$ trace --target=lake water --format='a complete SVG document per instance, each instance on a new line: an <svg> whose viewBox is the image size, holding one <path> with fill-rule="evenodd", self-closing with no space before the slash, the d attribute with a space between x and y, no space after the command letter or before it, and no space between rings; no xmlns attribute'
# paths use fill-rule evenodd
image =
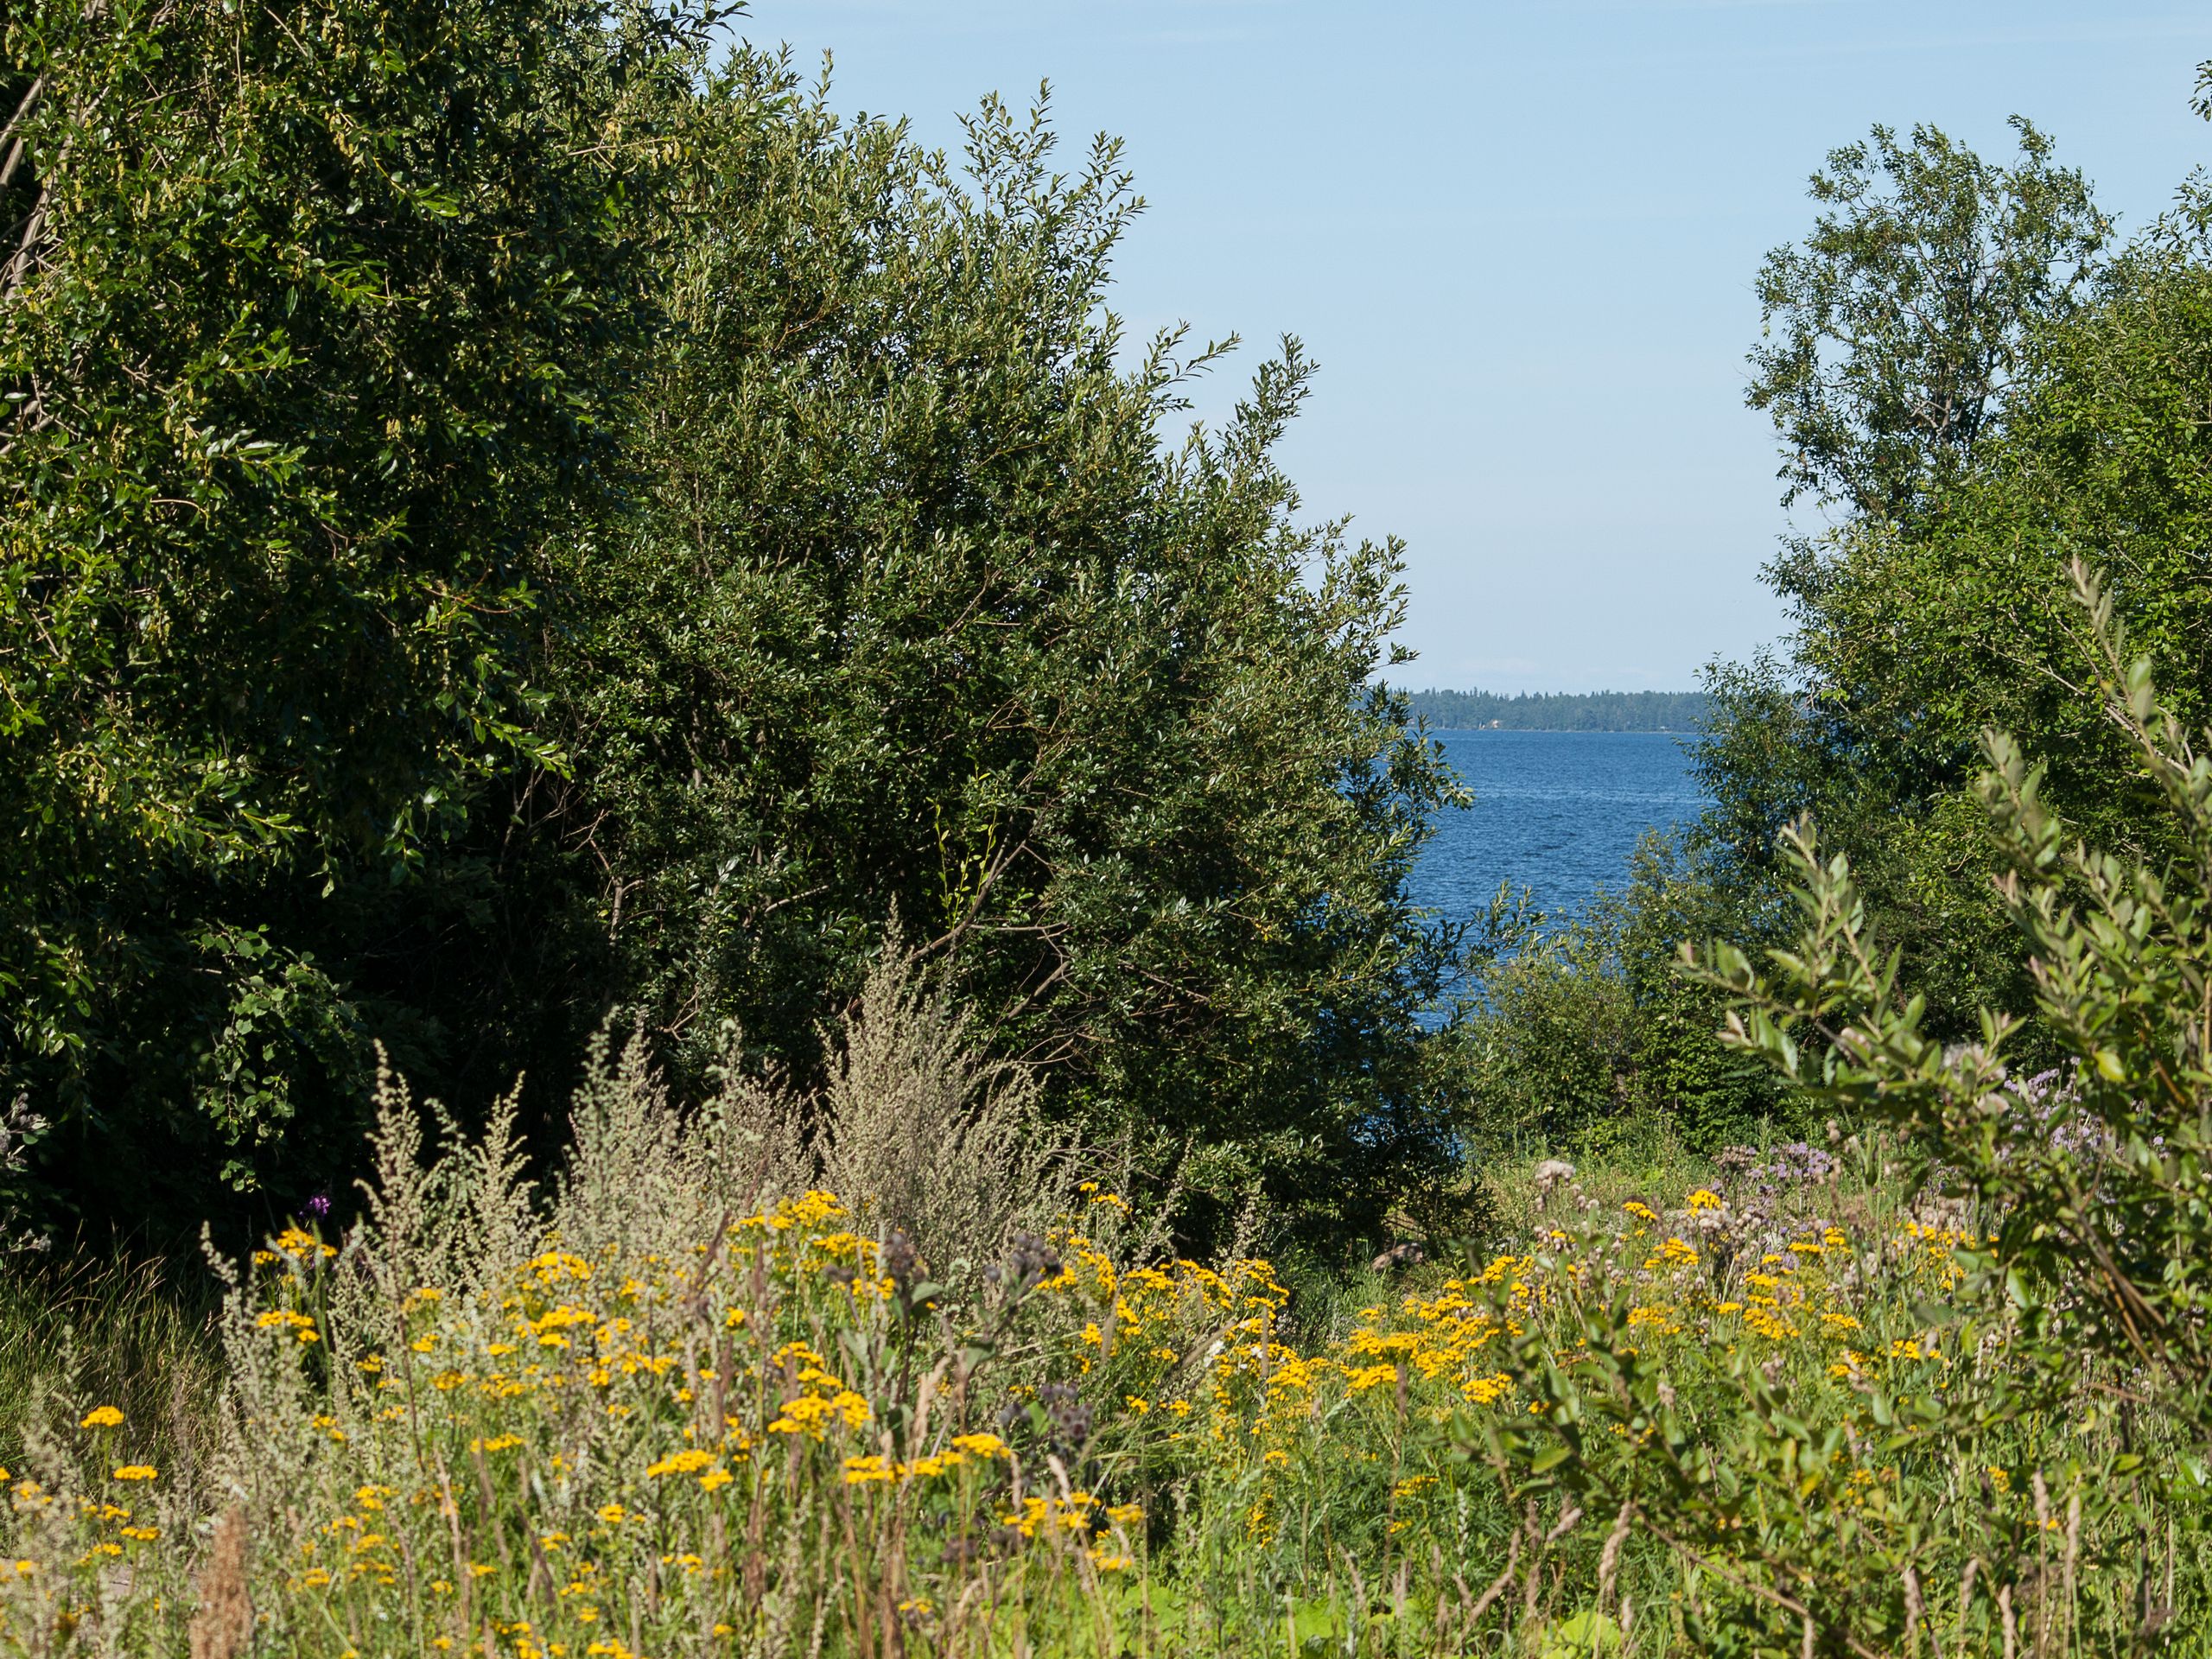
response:
<svg viewBox="0 0 2212 1659"><path fill-rule="evenodd" d="M1538 908L1562 917L1580 909L1601 885L1617 891L1625 885L1629 857L1645 830L1694 821L1707 803L1688 766L1687 734L1656 733L1563 733L1484 730L1433 733L1476 798L1471 809L1444 813L1414 873L1412 887L1421 902L1456 920L1484 913L1502 881L1532 888Z"/></svg>

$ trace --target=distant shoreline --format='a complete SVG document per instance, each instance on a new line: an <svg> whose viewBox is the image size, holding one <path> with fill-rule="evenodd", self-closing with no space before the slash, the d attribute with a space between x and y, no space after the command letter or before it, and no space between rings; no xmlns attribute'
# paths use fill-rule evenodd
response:
<svg viewBox="0 0 2212 1659"><path fill-rule="evenodd" d="M1494 732L1499 734L1581 735L1655 735L1694 736L1702 734L1698 728L1634 727L1574 728L1529 726L1447 726L1431 721L1427 728L1430 731L1459 733Z"/></svg>
<svg viewBox="0 0 2212 1659"><path fill-rule="evenodd" d="M1698 734L1705 728L1708 699L1700 692L1611 692L1500 695L1492 693L1431 689L1405 691L1411 714L1433 729Z"/></svg>

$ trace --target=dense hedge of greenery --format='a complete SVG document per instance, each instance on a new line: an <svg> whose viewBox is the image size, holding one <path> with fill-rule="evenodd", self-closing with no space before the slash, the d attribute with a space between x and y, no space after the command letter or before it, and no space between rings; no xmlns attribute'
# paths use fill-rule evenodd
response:
<svg viewBox="0 0 2212 1659"><path fill-rule="evenodd" d="M351 1173L377 1051L470 1115L528 1070L559 1080L612 1007L633 1008L687 1087L720 1064L809 1065L816 1020L850 995L887 933L950 966L1000 1051L1037 1064L1059 1115L1184 1181L1199 1222L1259 1183L1308 1220L1358 1235L1447 1153L1438 1070L1416 1023L1452 952L1408 899L1403 877L1449 778L1390 694L1368 688L1401 607L1398 549L1306 525L1271 453L1312 372L1290 341L1224 429L1178 434L1178 382L1212 359L1173 337L1131 347L1108 308L1110 253L1137 205L1109 148L1063 176L1047 125L984 109L962 175L887 123L841 124L774 60L743 48L710 65L711 10L630 0L294 0L272 7L44 2L11 9L0 43L10 258L0 308L5 578L0 585L0 990L12 1203L35 1217L166 1228L226 1206L284 1210Z"/></svg>

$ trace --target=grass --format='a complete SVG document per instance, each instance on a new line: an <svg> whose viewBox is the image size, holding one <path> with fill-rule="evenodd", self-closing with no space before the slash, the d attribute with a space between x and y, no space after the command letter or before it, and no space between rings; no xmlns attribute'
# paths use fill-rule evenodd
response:
<svg viewBox="0 0 2212 1659"><path fill-rule="evenodd" d="M652 1098L606 1090L604 1124L558 1193L533 1203L494 1146L422 1167L390 1109L371 1220L338 1240L292 1230L242 1266L219 1320L223 1372L192 1318L146 1269L77 1269L14 1294L10 1376L60 1356L74 1382L17 1416L0 1594L0 1647L9 1651L246 1652L331 1656L466 1652L550 1659L740 1654L1509 1654L2095 1653L2202 1645L2202 1506L2186 1482L2136 1479L2131 1508L2094 1488L2118 1466L2176 1467L2116 1410L2014 1410L2002 1322L1930 1326L1931 1307L1962 1294L1974 1218L1929 1211L1856 1142L1709 1164L1653 1135L1571 1177L1531 1159L1496 1172L1512 1247L1351 1281L1295 1310L1265 1262L1153 1260L1125 1201L1094 1185L1066 1189L1058 1224L982 1263L931 1267L907 1240L822 1192L741 1206L705 1178L623 1166L610 1148L657 1147L676 1169L699 1169ZM55 1344L64 1325L116 1338Z"/></svg>
<svg viewBox="0 0 2212 1659"><path fill-rule="evenodd" d="M49 1259L29 1255L0 1263L0 1463L20 1464L27 1434L41 1414L41 1388L67 1379L73 1391L115 1403L144 1427L151 1445L172 1465L191 1459L204 1444L223 1378L222 1354L215 1329L216 1300L204 1278L181 1284L177 1271L157 1259L110 1255L79 1248Z"/></svg>

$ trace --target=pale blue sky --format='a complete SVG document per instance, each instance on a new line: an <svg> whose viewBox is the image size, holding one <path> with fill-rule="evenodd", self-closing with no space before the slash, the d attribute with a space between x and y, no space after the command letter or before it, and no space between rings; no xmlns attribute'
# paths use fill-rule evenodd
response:
<svg viewBox="0 0 2212 1659"><path fill-rule="evenodd" d="M957 143L956 114L995 89L1020 105L1048 78L1071 165L1098 130L1121 134L1148 207L1121 257L1116 304L1138 333L1184 320L1201 336L1241 332L1247 350L1199 400L1218 411L1276 335L1298 333L1322 366L1317 395L1284 451L1313 516L1353 513L1357 529L1409 542L1411 683L1505 690L1686 689L1709 658L1745 656L1783 626L1757 575L1783 524L1765 419L1743 408L1744 353L1758 330L1751 280L1763 251L1808 226L1804 179L1829 148L1882 123L1931 122L1989 154L2011 154L2005 117L2020 111L2052 134L2127 230L2145 225L2212 148L2212 131L2187 108L2196 62L2212 55L2212 12L2202 4L2016 0L1590 0L1324 5L1307 0L757 0L741 32L757 42L787 41L809 67L832 48L839 108L909 115L927 143Z"/></svg>

